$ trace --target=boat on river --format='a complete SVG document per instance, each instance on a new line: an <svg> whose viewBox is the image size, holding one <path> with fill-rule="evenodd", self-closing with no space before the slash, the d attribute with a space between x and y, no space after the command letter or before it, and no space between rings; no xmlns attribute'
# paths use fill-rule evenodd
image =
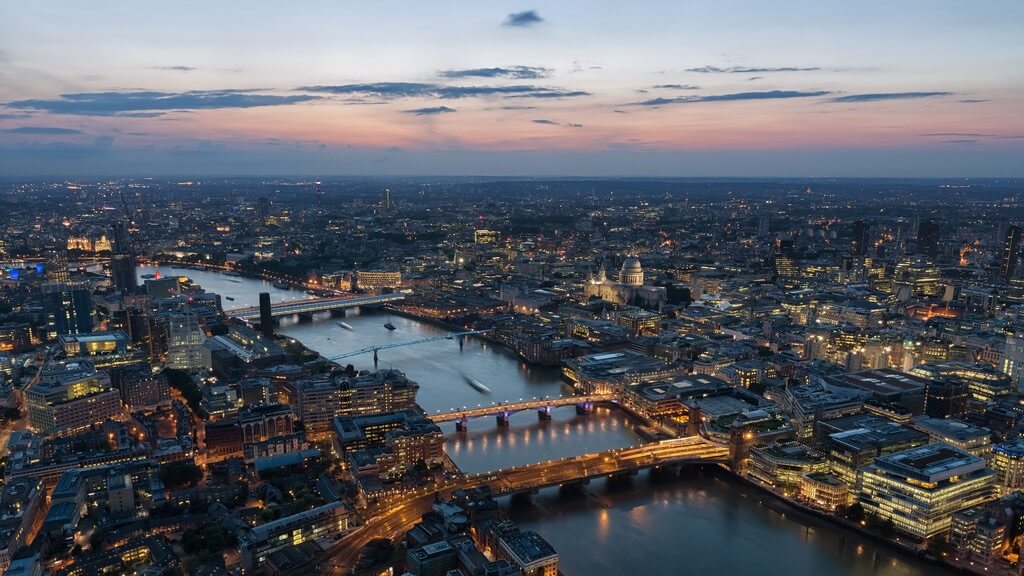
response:
<svg viewBox="0 0 1024 576"><path fill-rule="evenodd" d="M343 321L337 321L338 326L350 331L354 331L353 327L347 323Z"/></svg>
<svg viewBox="0 0 1024 576"><path fill-rule="evenodd" d="M465 381L477 390L484 393L490 393L491 391L487 386L477 379L473 377L468 375L464 375Z"/></svg>

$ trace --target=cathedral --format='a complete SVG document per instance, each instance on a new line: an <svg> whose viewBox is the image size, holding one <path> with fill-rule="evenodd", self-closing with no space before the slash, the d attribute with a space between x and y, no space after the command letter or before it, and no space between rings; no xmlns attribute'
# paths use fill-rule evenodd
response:
<svg viewBox="0 0 1024 576"><path fill-rule="evenodd" d="M603 260L596 275L590 273L584 287L584 295L588 297L594 297L622 304L633 305L660 311L666 300L667 292L665 288L644 285L644 273L640 262L636 257L630 256L624 262L619 273L619 282L608 280Z"/></svg>

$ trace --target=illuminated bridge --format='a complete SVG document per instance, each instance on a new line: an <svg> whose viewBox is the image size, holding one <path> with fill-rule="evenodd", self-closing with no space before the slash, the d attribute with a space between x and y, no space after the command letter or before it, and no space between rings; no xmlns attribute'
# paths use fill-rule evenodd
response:
<svg viewBox="0 0 1024 576"><path fill-rule="evenodd" d="M282 302L271 305L271 315L274 317L298 314L312 314L318 312L338 310L359 306L383 304L400 301L406 297L402 294L384 294L380 295L356 296L343 296ZM260 315L259 306L255 306L226 311L229 316L245 320L258 320Z"/></svg>
<svg viewBox="0 0 1024 576"><path fill-rule="evenodd" d="M326 550L326 573L335 576L343 575L355 565L361 548L376 538L397 538L414 526L431 508L437 497L450 498L453 491L488 485L494 495L530 493L546 487L577 485L599 477L632 475L643 469L678 471L681 467L691 464L722 464L728 461L728 448L710 443L699 437L687 437L604 451L573 457L508 468L449 480L443 483L416 489L400 490L384 499L387 504L378 513Z"/></svg>
<svg viewBox="0 0 1024 576"><path fill-rule="evenodd" d="M538 417L542 420L549 420L551 416L551 410L557 407L575 405L579 414L590 413L594 405L598 403L618 402L618 396L613 394L599 394L595 395L533 398L528 400L511 403L498 403L473 408L467 407L426 416L435 423L456 421L458 430L465 430L470 419L487 416L495 416L499 426L508 426L510 414L521 411L534 409L538 411Z"/></svg>

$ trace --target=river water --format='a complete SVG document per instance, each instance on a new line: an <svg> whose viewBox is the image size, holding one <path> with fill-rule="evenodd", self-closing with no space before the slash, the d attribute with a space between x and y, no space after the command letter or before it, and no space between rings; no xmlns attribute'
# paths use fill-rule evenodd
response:
<svg viewBox="0 0 1024 576"><path fill-rule="evenodd" d="M749 488L696 472L672 481L652 480L644 472L630 482L610 484L602 479L573 494L548 489L529 500L502 500L514 520L544 536L560 554L560 569L570 576L617 574L751 574L799 576L838 575L943 576L948 573L854 535L844 535L830 525L808 528L758 503L764 497ZM379 354L379 368L398 368L421 385L417 401L428 412L569 393L557 369L529 367L507 350L468 338L461 349L456 340L443 340L383 350ZM498 428L490 417L471 420L468 432L455 433L453 424L445 424L447 452L464 471L472 473L641 443L628 421L619 413L601 409L588 416L577 416L572 406L554 410L552 421L542 422L530 411L513 414L509 428ZM389 331L382 326L389 318L384 312L355 309L342 320L319 314L312 322L300 323L294 318L283 318L278 331L329 357L373 346L447 334L446 330L398 315L389 317L397 330ZM221 295L225 310L258 304L258 292L269 292L273 302L309 298L301 291L275 289L268 281L224 276L218 272L160 267L161 275L186 275L207 290ZM373 369L372 353L341 360L362 369ZM467 384L466 375L480 381L491 390L486 394ZM140 266L138 274L154 274L158 268ZM337 319L351 325L352 331L338 325Z"/></svg>

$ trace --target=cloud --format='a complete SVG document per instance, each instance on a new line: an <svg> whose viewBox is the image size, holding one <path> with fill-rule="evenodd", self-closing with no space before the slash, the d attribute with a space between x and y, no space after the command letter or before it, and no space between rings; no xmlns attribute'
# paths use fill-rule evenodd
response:
<svg viewBox="0 0 1024 576"><path fill-rule="evenodd" d="M9 102L5 105L10 108L46 111L57 114L90 115L102 116L121 115L137 117L148 117L157 116L167 111L257 107L287 105L316 100L317 96L303 95L276 95L254 94L252 90L242 90L224 89L181 92L175 93L149 91L76 93L62 94L58 99L32 99Z"/></svg>
<svg viewBox="0 0 1024 576"><path fill-rule="evenodd" d="M434 91L438 88L437 84L402 82L379 82L373 83L309 86L300 87L299 90L337 94L355 94L371 96L381 99L389 99L409 97L434 96Z"/></svg>
<svg viewBox="0 0 1024 576"><path fill-rule="evenodd" d="M587 96L591 95L591 93L584 91L563 91L551 89L527 94L520 94L508 96L510 98L536 98L551 99Z"/></svg>
<svg viewBox="0 0 1024 576"><path fill-rule="evenodd" d="M566 123L565 125L566 127L575 128L581 128L585 125L577 123Z"/></svg>
<svg viewBox="0 0 1024 576"><path fill-rule="evenodd" d="M979 142L975 139L953 139L951 140L943 140L939 143L954 144L974 144Z"/></svg>
<svg viewBox="0 0 1024 576"><path fill-rule="evenodd" d="M948 132L935 132L923 134L923 136L936 137L988 137L993 135L988 134L976 133Z"/></svg>
<svg viewBox="0 0 1024 576"><path fill-rule="evenodd" d="M0 132L22 134L45 135L71 135L82 134L81 130L57 127L31 126L23 126L4 130L0 130Z"/></svg>
<svg viewBox="0 0 1024 576"><path fill-rule="evenodd" d="M341 95L369 96L384 100L412 97L430 97L444 99L456 99L472 97L501 96L523 98L557 98L590 95L582 91L569 91L534 85L482 86L454 86L441 84L397 82L383 82L381 83L309 86L299 87L300 90Z"/></svg>
<svg viewBox="0 0 1024 576"><path fill-rule="evenodd" d="M747 92L700 96L684 96L672 98L656 98L638 102L632 104L643 106L659 106L671 104L679 104L709 102L778 99L785 99L823 96L831 93L827 91L810 91L804 92L798 91L772 90L774 91Z"/></svg>
<svg viewBox="0 0 1024 576"><path fill-rule="evenodd" d="M687 90L696 90L700 88L699 86L686 84L661 84L652 86L652 88L657 89Z"/></svg>
<svg viewBox="0 0 1024 576"><path fill-rule="evenodd" d="M402 111L405 113L420 116L437 115L456 112L456 109L445 106L439 106L437 107L427 107Z"/></svg>
<svg viewBox="0 0 1024 576"><path fill-rule="evenodd" d="M536 124L551 125L558 125L559 123L555 121L547 119L535 119L531 121Z"/></svg>
<svg viewBox="0 0 1024 576"><path fill-rule="evenodd" d="M553 71L549 68L544 67L522 66L510 66L508 67L500 67L446 70L439 72L440 77L456 79L474 77L489 78L530 79L540 79L550 77Z"/></svg>
<svg viewBox="0 0 1024 576"><path fill-rule="evenodd" d="M987 102L990 100L984 99L962 99L957 102L970 104Z"/></svg>
<svg viewBox="0 0 1024 576"><path fill-rule="evenodd" d="M31 117L31 114L21 113L0 113L0 120L23 119Z"/></svg>
<svg viewBox="0 0 1024 576"><path fill-rule="evenodd" d="M820 71L821 67L740 67L736 66L732 67L702 66L703 67L690 68L686 69L687 72L700 73L731 73L754 74L766 73L789 72L799 72Z"/></svg>
<svg viewBox="0 0 1024 576"><path fill-rule="evenodd" d="M177 66L153 66L152 69L167 71L192 72L199 68L188 66L183 66L179 65Z"/></svg>
<svg viewBox="0 0 1024 576"><path fill-rule="evenodd" d="M487 110L505 110L509 111L522 110L532 110L537 108L536 106L516 105L507 105L494 108L487 108Z"/></svg>
<svg viewBox="0 0 1024 576"><path fill-rule="evenodd" d="M747 77L747 81L753 81L760 80L764 78L763 76L753 76L748 78Z"/></svg>
<svg viewBox="0 0 1024 576"><path fill-rule="evenodd" d="M831 99L831 102L843 103L871 102L893 100L918 99L934 97L948 96L952 94L951 92L901 92L897 93L876 93L858 94L836 97Z"/></svg>
<svg viewBox="0 0 1024 576"><path fill-rule="evenodd" d="M504 26L517 27L527 27L539 24L545 21L533 10L529 10L525 11L519 12L509 14L503 23Z"/></svg>

